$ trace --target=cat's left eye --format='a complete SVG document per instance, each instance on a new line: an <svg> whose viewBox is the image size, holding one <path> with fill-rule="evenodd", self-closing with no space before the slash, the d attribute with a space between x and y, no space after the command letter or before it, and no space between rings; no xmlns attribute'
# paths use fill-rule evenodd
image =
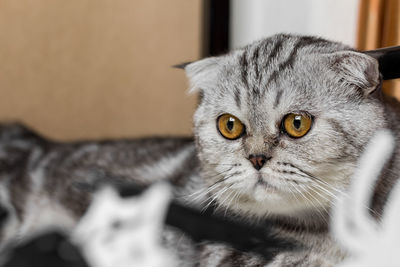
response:
<svg viewBox="0 0 400 267"><path fill-rule="evenodd" d="M291 137L295 138L299 138L302 137L308 133L311 128L312 122L312 117L308 115L304 114L302 114L290 113L285 116L282 123L283 130Z"/></svg>

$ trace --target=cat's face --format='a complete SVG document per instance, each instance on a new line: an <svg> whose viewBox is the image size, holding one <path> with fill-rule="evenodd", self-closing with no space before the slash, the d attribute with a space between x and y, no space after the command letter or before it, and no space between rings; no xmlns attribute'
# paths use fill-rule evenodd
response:
<svg viewBox="0 0 400 267"><path fill-rule="evenodd" d="M295 215L307 210L323 210L328 206L331 199L345 188L365 144L377 129L385 126L381 105L372 93L379 83L379 74L376 60L353 51L342 45L315 38L283 35L277 35L221 57L209 58L189 64L185 69L194 90L200 90L202 98L194 117L195 134L204 177L210 188L211 194L220 205L260 216L271 214Z"/></svg>

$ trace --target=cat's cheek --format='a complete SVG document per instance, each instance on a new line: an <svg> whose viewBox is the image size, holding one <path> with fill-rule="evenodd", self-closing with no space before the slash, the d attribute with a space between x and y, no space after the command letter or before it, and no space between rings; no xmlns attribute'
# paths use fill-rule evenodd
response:
<svg viewBox="0 0 400 267"><path fill-rule="evenodd" d="M282 149L286 149L287 148L289 144L287 143L289 143L288 140L285 140L281 139L278 144L277 147L278 148Z"/></svg>

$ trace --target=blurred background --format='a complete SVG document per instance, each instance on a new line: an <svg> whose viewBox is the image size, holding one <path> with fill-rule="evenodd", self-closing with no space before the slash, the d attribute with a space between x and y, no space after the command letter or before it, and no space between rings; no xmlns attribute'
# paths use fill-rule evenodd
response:
<svg viewBox="0 0 400 267"><path fill-rule="evenodd" d="M183 71L170 67L176 64L226 52L266 36L281 32L317 35L345 43L361 50L366 50L395 45L400 45L400 6L398 0L207 0L170 0L166 1L146 0L129 1L125 0L18 0L0 0L0 121L21 121L47 137L58 140L125 138L149 135L190 135L192 131L192 119L198 96L186 94L187 82ZM390 81L385 84L385 93L400 97L400 88L397 81Z"/></svg>

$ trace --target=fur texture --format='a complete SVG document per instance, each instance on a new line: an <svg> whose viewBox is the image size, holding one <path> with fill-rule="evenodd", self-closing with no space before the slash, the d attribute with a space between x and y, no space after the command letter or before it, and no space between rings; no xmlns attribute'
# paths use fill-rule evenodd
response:
<svg viewBox="0 0 400 267"><path fill-rule="evenodd" d="M398 103L384 98L380 93L380 79L377 60L341 44L318 38L280 34L259 41L225 55L204 59L185 66L192 91L199 91L202 97L194 117L195 139L166 138L61 144L45 140L17 126L8 126L0 130L1 201L11 211L3 239L21 236L50 223L59 223L70 229L83 213L91 199L91 194L81 186L103 181L123 182L132 181L149 184L161 180L169 180L173 184L175 197L186 203L202 208L212 204L217 206L226 215L253 224L262 225L265 217L275 220L276 235L293 238L304 244L308 249L300 252L279 254L270 262L266 262L254 255L240 253L220 244L199 244L185 253L185 248L177 250L182 254L182 265L217 266L331 266L343 260L346 255L328 235L328 224L331 204L338 194L346 190L364 147L377 130L391 127L398 141L400 130ZM379 216L389 191L399 174L399 162L397 147L377 184L372 206L375 215ZM302 138L291 138L282 129L282 120L289 113L307 114L313 118L312 128ZM245 133L235 141L226 139L216 130L217 118L224 113L232 114L245 125ZM253 154L262 154L268 159L260 170L254 168L248 157ZM52 214L61 214L70 220L54 221ZM184 254L196 256L186 260Z"/></svg>
<svg viewBox="0 0 400 267"><path fill-rule="evenodd" d="M203 176L210 186L220 181L213 191L218 191L218 199L226 199L225 204L249 216L285 216L307 222L310 217L313 223L323 219L330 202L336 191L342 191L347 185L362 149L376 130L387 126L383 107L379 99L371 94L380 83L377 60L356 52L343 45L316 38L284 35L278 35L255 43L225 56L206 59L190 64L186 68L193 90L200 90L203 97L194 117L198 153L202 164ZM295 139L282 132L281 123L285 115L293 112L310 114L314 118L312 128L304 137ZM242 138L235 140L226 140L215 130L215 121L223 112L232 114L243 122L246 128L246 133ZM248 159L250 154L262 154L270 158L261 170L255 170Z"/></svg>

